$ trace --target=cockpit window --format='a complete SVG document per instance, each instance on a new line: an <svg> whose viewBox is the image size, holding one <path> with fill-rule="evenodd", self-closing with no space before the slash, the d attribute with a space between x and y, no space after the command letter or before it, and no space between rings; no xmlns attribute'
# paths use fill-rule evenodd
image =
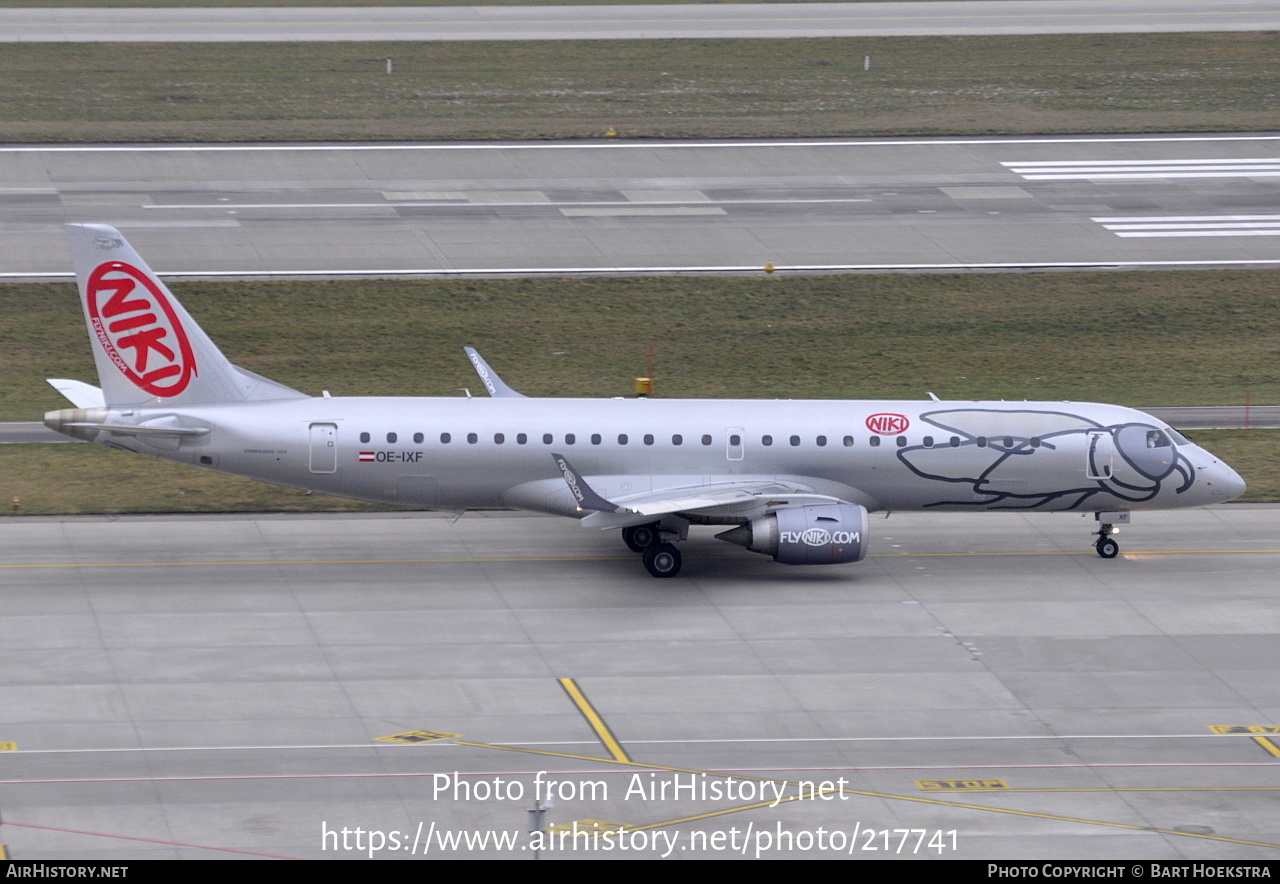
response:
<svg viewBox="0 0 1280 884"><path fill-rule="evenodd" d="M1172 441L1176 445L1189 445L1193 444L1189 439L1171 427L1165 427L1163 431Z"/></svg>
<svg viewBox="0 0 1280 884"><path fill-rule="evenodd" d="M1146 431L1146 448L1153 449L1171 447L1172 444L1168 436L1160 430L1154 429Z"/></svg>

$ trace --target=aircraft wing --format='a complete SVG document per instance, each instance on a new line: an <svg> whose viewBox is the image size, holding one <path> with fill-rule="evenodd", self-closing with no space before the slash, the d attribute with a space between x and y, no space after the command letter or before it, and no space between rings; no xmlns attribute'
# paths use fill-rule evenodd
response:
<svg viewBox="0 0 1280 884"><path fill-rule="evenodd" d="M665 488L618 498L612 502L617 505L618 512L593 512L581 521L584 526L605 529L652 522L665 515L678 513L701 516L727 516L754 518L776 510L799 505L841 503L837 498L815 493L805 486L766 480L742 480L690 487Z"/></svg>
<svg viewBox="0 0 1280 884"><path fill-rule="evenodd" d="M704 516L726 516L753 518L775 510L804 504L841 503L837 498L816 493L808 486L769 479L746 478L699 485L676 485L605 499L592 488L589 479L580 475L561 454L554 454L554 458L581 511L589 511L582 521L583 526L606 529L652 522L664 515L679 513Z"/></svg>

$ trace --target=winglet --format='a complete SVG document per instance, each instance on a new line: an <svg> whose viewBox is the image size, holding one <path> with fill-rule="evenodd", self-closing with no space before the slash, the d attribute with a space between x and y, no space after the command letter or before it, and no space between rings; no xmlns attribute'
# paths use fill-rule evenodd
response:
<svg viewBox="0 0 1280 884"><path fill-rule="evenodd" d="M627 511L604 499L591 488L585 479L581 478L563 455L553 453L553 458L576 501L578 511L589 510L610 513L622 513Z"/></svg>
<svg viewBox="0 0 1280 884"><path fill-rule="evenodd" d="M491 397L498 398L528 398L507 385L474 348L470 347L463 347L476 372Z"/></svg>

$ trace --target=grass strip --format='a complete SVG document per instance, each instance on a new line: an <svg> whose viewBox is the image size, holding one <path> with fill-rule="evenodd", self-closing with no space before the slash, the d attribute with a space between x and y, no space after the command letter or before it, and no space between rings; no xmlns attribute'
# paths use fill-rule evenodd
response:
<svg viewBox="0 0 1280 884"><path fill-rule="evenodd" d="M419 43L7 44L0 60L0 142L309 141L599 137L612 130L622 137L751 137L1259 130L1280 129L1280 60L1269 33L727 40L508 41ZM395 57L395 74L385 74L385 56ZM862 71L864 52L873 55L872 70Z"/></svg>
<svg viewBox="0 0 1280 884"><path fill-rule="evenodd" d="M511 385L530 395L599 397L630 394L631 379L646 372L646 343L654 342L657 394L669 398L924 398L929 390L944 398L1108 401L1137 406L1242 403L1247 392L1257 404L1280 402L1280 294L1275 271L1197 271L1189 272L908 275L843 275L761 279L661 277L629 279L509 280L182 282L171 287L233 362L314 395L327 388L337 395L461 395L460 388L481 389L460 347L475 344ZM24 499L23 512L247 511L344 508L343 504L86 445L0 446L0 495ZM97 381L77 296L71 284L0 285L0 420L32 420L67 403L42 381L47 376ZM1280 499L1279 434L1261 430L1195 436L1240 470L1251 486L1250 499Z"/></svg>

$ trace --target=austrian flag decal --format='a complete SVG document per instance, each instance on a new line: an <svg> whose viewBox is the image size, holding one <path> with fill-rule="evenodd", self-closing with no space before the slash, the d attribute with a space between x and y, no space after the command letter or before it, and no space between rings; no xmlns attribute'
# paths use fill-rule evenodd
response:
<svg viewBox="0 0 1280 884"><path fill-rule="evenodd" d="M372 451L361 451L358 456L359 462L374 462L376 459L376 454Z"/></svg>
<svg viewBox="0 0 1280 884"><path fill-rule="evenodd" d="M125 262L114 261L100 264L87 279L87 307L94 335L114 365L137 387L156 397L173 397L183 392L197 372L193 351L176 312L167 295L155 282L140 270Z"/></svg>

